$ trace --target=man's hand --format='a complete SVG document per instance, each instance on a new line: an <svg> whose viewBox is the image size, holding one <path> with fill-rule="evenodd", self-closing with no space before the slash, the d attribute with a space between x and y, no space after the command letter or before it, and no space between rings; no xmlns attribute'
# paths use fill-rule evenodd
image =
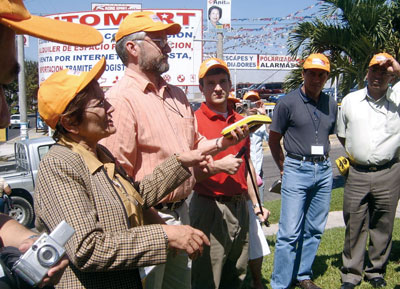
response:
<svg viewBox="0 0 400 289"><path fill-rule="evenodd" d="M221 150L224 150L230 146L235 145L247 137L248 137L249 133L249 129L247 124L246 124L241 127L237 127L230 133L230 137L224 137L220 138L220 146Z"/></svg>
<svg viewBox="0 0 400 289"><path fill-rule="evenodd" d="M54 285L58 284L63 274L69 263L68 257L64 256L56 265L49 269L48 273L47 274L39 285L40 289L41 288L48 285Z"/></svg>
<svg viewBox="0 0 400 289"><path fill-rule="evenodd" d="M261 213L261 208L259 207L255 207L254 210L254 212L261 222L265 222L266 219L267 221L270 215L270 211L263 207L262 206L262 211Z"/></svg>
<svg viewBox="0 0 400 289"><path fill-rule="evenodd" d="M191 259L197 258L197 256L201 255L203 251L203 246L205 245L209 246L210 242L206 235L201 231L187 225L161 225L168 238L169 243L169 247L173 249L178 249L185 250Z"/></svg>
<svg viewBox="0 0 400 289"><path fill-rule="evenodd" d="M48 273L47 274L39 285L40 289L41 288L48 285L54 285L58 284L64 272L68 265L69 261L67 257L68 256L64 256L56 265L49 269ZM33 244L36 240L38 238L30 238L24 240L19 247L19 250L23 253L27 251Z"/></svg>
<svg viewBox="0 0 400 289"><path fill-rule="evenodd" d="M379 63L380 66L386 68L387 72L394 74L399 77L400 75L400 65L395 59L391 58L387 59L386 60Z"/></svg>
<svg viewBox="0 0 400 289"><path fill-rule="evenodd" d="M213 164L214 164L213 169L209 170L214 174L222 172L232 175L236 173L240 167L243 161L241 158L236 158L234 155L230 154L219 160L215 160Z"/></svg>
<svg viewBox="0 0 400 289"><path fill-rule="evenodd" d="M264 103L262 100L258 100L256 103L256 109L258 113L258 114L262 115L266 115L266 111Z"/></svg>
<svg viewBox="0 0 400 289"><path fill-rule="evenodd" d="M203 151L196 149L198 150L193 150L180 153L177 157L178 161L180 161L183 166L187 167L198 166L202 167L206 165L207 163L206 156L203 152Z"/></svg>

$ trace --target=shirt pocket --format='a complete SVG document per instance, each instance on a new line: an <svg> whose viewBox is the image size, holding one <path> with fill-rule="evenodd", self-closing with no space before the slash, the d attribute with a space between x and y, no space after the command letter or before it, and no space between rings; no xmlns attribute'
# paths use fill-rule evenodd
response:
<svg viewBox="0 0 400 289"><path fill-rule="evenodd" d="M400 133L400 113L399 109L395 110L389 110L387 114L387 119L385 125L385 130L387 134L396 134Z"/></svg>

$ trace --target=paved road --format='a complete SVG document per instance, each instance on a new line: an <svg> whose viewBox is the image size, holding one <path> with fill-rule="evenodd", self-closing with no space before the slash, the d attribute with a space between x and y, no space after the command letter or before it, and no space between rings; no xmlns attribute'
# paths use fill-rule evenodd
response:
<svg viewBox="0 0 400 289"><path fill-rule="evenodd" d="M265 187L264 194L264 201L279 199L281 194L270 193L268 190L274 181L278 179L280 175L279 171L274 161L270 152L268 146L264 151L264 157L263 166ZM333 168L334 183L333 186L335 188L344 186L344 178L340 175L336 166L334 162L337 157L341 156L345 156L345 152L343 148L335 136L331 136L331 146L330 157L332 162Z"/></svg>
<svg viewBox="0 0 400 289"><path fill-rule="evenodd" d="M19 128L8 129L8 140L12 140L16 137L20 136L20 128L18 127ZM36 118L31 116L28 116L28 118L30 122L30 128L35 128L35 124Z"/></svg>

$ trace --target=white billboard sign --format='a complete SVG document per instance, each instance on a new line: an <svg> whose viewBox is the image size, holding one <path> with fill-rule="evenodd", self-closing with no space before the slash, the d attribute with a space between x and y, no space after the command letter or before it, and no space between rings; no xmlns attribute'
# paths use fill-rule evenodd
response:
<svg viewBox="0 0 400 289"><path fill-rule="evenodd" d="M39 81L42 82L54 72L67 68L86 71L90 70L94 64L104 56L107 62L106 70L99 82L101 86L106 87L112 86L115 82L123 76L125 68L115 51L115 42L111 42L115 32L117 32L120 22L133 11L101 11L77 12L53 15L47 16L53 18L83 24L87 24L97 29L103 34L104 40L102 44L91 47L82 47L60 44L39 39ZM202 10L170 9L158 9L153 11L166 23L176 22L182 26L181 32L176 35L172 35L168 37L169 44L172 50L169 57L170 70L162 75L169 83L181 86L194 85L198 85L198 72L202 59Z"/></svg>
<svg viewBox="0 0 400 289"><path fill-rule="evenodd" d="M296 68L298 64L298 59L292 57L287 55L270 55L248 54L224 54L224 59L230 69L253 70L290 70Z"/></svg>
<svg viewBox="0 0 400 289"><path fill-rule="evenodd" d="M123 4L103 3L92 3L92 10L95 11L110 11L129 10L141 10L142 6L142 4Z"/></svg>
<svg viewBox="0 0 400 289"><path fill-rule="evenodd" d="M23 35L24 46L25 48L29 48L30 40L29 42L30 38L29 35Z"/></svg>
<svg viewBox="0 0 400 289"><path fill-rule="evenodd" d="M292 57L287 55L259 55L259 60L258 65L259 69L272 70L289 70L294 69L297 67L298 63L298 59Z"/></svg>
<svg viewBox="0 0 400 289"><path fill-rule="evenodd" d="M229 29L231 28L231 0L207 0L207 11L208 27L210 30Z"/></svg>
<svg viewBox="0 0 400 289"><path fill-rule="evenodd" d="M257 69L258 54L224 54L224 60L227 64L229 69L231 70L238 69L252 69L250 70Z"/></svg>

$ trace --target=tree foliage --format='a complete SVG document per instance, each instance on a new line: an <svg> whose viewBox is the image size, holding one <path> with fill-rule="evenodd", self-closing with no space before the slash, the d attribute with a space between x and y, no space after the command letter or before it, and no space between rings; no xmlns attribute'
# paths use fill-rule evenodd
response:
<svg viewBox="0 0 400 289"><path fill-rule="evenodd" d="M39 87L38 76L38 62L34 61L25 61L25 71L26 91L27 105L28 109L32 107L32 103L36 98L37 91ZM4 86L5 96L9 107L15 107L18 103L18 90L19 92L18 83L18 79L16 79L11 83Z"/></svg>
<svg viewBox="0 0 400 289"><path fill-rule="evenodd" d="M319 17L309 21L299 23L289 35L288 44L289 53L293 56L303 59L311 53L324 53L330 58L331 66L330 78L332 83L335 78L339 80L339 90L344 96L350 89L356 85L360 88L364 87L365 78L369 62L373 55L380 52L386 52L392 55L397 59L399 55L400 43L399 32L400 22L398 16L400 11L398 1L376 0L323 0L320 10ZM301 84L301 66L296 71L292 71L285 82L285 89L293 89Z"/></svg>

